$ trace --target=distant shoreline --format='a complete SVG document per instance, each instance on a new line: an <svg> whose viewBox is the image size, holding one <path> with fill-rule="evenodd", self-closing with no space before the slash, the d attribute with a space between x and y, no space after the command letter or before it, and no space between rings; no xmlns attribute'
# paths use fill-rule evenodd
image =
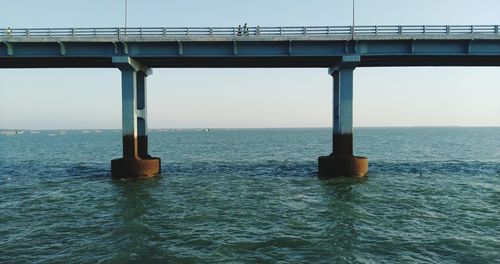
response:
<svg viewBox="0 0 500 264"><path fill-rule="evenodd" d="M147 130L152 131L196 131L200 130L204 131L211 130L263 130L270 129L268 130L277 129L331 129L331 127L244 127L240 128L236 127L200 127L198 128L151 128ZM71 131L94 132L106 131L121 130L121 128L54 128L40 129L18 128L0 128L0 133L13 132L23 133L27 133L41 131ZM354 127L354 129L405 129L428 128L500 128L500 125L496 126L366 126Z"/></svg>

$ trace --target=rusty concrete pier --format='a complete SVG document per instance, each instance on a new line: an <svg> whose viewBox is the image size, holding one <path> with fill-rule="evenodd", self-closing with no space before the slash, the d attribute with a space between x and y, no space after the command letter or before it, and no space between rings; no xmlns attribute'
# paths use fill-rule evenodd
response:
<svg viewBox="0 0 500 264"><path fill-rule="evenodd" d="M147 116L147 90L146 79L148 75L152 74L152 70L133 59L129 57L123 57L113 57L112 62L120 69L122 76L122 126L123 148L123 158L117 159L111 161L111 173L114 178L123 178L146 177L155 176L160 174L161 166L160 158L151 157L148 153Z"/></svg>
<svg viewBox="0 0 500 264"><path fill-rule="evenodd" d="M368 171L368 159L364 157L353 156L353 74L354 70L360 61L360 57L356 55L350 56L343 56L342 59L336 66L329 69L329 73L333 78L333 133L332 137L333 147L332 153L328 156L322 156L318 158L318 173L320 178L331 178L341 176L365 176Z"/></svg>

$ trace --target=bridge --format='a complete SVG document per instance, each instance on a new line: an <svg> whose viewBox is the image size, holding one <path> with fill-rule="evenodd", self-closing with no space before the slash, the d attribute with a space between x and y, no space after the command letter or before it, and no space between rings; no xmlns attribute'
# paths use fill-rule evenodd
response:
<svg viewBox="0 0 500 264"><path fill-rule="evenodd" d="M122 110L123 158L111 161L111 170L113 177L145 177L160 174L160 159L151 157L148 152L147 127L146 77L152 73L151 68L213 68L238 67L242 68L301 67L328 68L333 78L333 149L331 155L318 158L319 177L328 178L339 176L364 176L368 170L368 158L353 156L353 72L356 67L420 66L500 66L500 25L400 25L396 26L355 26L276 27L197 27L99 28L7 28L0 30L0 68L118 68L122 74Z"/></svg>

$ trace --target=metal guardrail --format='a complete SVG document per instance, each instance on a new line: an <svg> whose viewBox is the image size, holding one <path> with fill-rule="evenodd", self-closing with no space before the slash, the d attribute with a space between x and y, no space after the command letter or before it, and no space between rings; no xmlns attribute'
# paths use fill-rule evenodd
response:
<svg viewBox="0 0 500 264"><path fill-rule="evenodd" d="M233 36L237 37L266 36L272 37L277 36L349 36L354 35L363 36L394 35L447 35L470 34L500 34L499 25L398 25L394 26L356 26L354 29L350 26L319 26L297 27L184 27L168 27L112 28L10 28L0 29L0 37L7 38L13 37L18 38L57 38L86 37L90 38L95 37L115 37L138 36L151 37L184 36Z"/></svg>

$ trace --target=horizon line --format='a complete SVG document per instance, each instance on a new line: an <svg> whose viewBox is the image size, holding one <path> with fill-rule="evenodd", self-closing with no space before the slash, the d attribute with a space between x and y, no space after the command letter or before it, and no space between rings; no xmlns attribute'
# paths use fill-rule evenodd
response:
<svg viewBox="0 0 500 264"><path fill-rule="evenodd" d="M215 129L213 130L222 129L236 130L240 129L242 130L245 129L330 129L333 127L321 126L310 126L312 127L304 126L284 126L282 127L162 127L148 128L148 131L163 130L194 130ZM500 128L500 125L435 125L416 125L400 126L396 125L394 126L355 126L354 129L362 128ZM0 131L43 131L66 130L66 131L73 130L122 130L122 128L0 128Z"/></svg>

